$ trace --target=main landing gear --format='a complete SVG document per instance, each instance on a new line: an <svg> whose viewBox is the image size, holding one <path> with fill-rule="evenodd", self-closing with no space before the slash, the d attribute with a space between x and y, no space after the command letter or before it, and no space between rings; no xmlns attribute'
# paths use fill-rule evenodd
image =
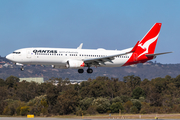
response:
<svg viewBox="0 0 180 120"><path fill-rule="evenodd" d="M87 73L92 73L94 71L90 68L88 68L87 71ZM85 71L82 69L78 69L78 73L83 73Z"/></svg>
<svg viewBox="0 0 180 120"><path fill-rule="evenodd" d="M88 68L87 71L87 73L92 73L94 71L90 68Z"/></svg>
<svg viewBox="0 0 180 120"><path fill-rule="evenodd" d="M84 71L84 69L78 69L78 73L83 73Z"/></svg>

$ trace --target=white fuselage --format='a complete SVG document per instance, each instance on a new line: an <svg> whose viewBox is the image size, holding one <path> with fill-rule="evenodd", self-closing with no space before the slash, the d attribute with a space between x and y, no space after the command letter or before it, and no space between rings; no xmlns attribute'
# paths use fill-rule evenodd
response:
<svg viewBox="0 0 180 120"><path fill-rule="evenodd" d="M119 51L120 50L114 50L96 49L82 49L56 48L23 48L25 49L21 49L17 50L10 54L5 57L15 63L26 64L48 65L53 65L57 67L58 68L66 68L66 64L68 60L75 60L84 61L82 60L87 59L98 58L108 56L116 54L124 53L131 50L132 48L127 49ZM132 54L133 53L131 53L124 55L115 57L115 59L111 61L114 63L108 62L105 63L107 64L100 64L100 66L111 67L119 67L126 63Z"/></svg>

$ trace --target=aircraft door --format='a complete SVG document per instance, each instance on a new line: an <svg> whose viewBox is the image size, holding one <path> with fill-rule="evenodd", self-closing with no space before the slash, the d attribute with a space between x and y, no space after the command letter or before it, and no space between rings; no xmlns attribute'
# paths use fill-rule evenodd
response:
<svg viewBox="0 0 180 120"><path fill-rule="evenodd" d="M31 58L31 51L29 50L27 50L26 53L27 58Z"/></svg>

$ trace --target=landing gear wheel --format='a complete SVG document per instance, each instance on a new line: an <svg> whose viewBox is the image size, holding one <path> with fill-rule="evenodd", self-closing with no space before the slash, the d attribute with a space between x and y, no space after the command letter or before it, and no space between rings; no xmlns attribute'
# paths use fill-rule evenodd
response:
<svg viewBox="0 0 180 120"><path fill-rule="evenodd" d="M22 71L24 71L24 67L22 65L21 70Z"/></svg>
<svg viewBox="0 0 180 120"><path fill-rule="evenodd" d="M78 73L83 73L84 71L84 69L78 69Z"/></svg>
<svg viewBox="0 0 180 120"><path fill-rule="evenodd" d="M87 71L87 73L92 73L94 71L90 68L88 68Z"/></svg>

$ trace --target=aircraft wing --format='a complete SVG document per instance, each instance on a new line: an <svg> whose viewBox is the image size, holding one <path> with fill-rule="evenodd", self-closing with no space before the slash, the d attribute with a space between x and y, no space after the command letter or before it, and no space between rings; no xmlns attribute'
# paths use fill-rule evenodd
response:
<svg viewBox="0 0 180 120"><path fill-rule="evenodd" d="M138 45L139 41L138 41L134 47L133 47L131 51L119 54L112 55L103 57L95 58L88 59L84 59L84 63L90 66L92 65L99 66L101 64L106 65L105 62L109 62L114 63L111 61L115 59L115 57L125 55L130 53L135 52L136 49Z"/></svg>
<svg viewBox="0 0 180 120"><path fill-rule="evenodd" d="M115 59L115 57L125 55L130 53L131 52L127 52L125 53L124 53L113 55L103 57L95 58L88 59L84 59L84 63L88 65L92 65L99 66L101 64L106 65L105 62L109 62L114 63L111 61Z"/></svg>

